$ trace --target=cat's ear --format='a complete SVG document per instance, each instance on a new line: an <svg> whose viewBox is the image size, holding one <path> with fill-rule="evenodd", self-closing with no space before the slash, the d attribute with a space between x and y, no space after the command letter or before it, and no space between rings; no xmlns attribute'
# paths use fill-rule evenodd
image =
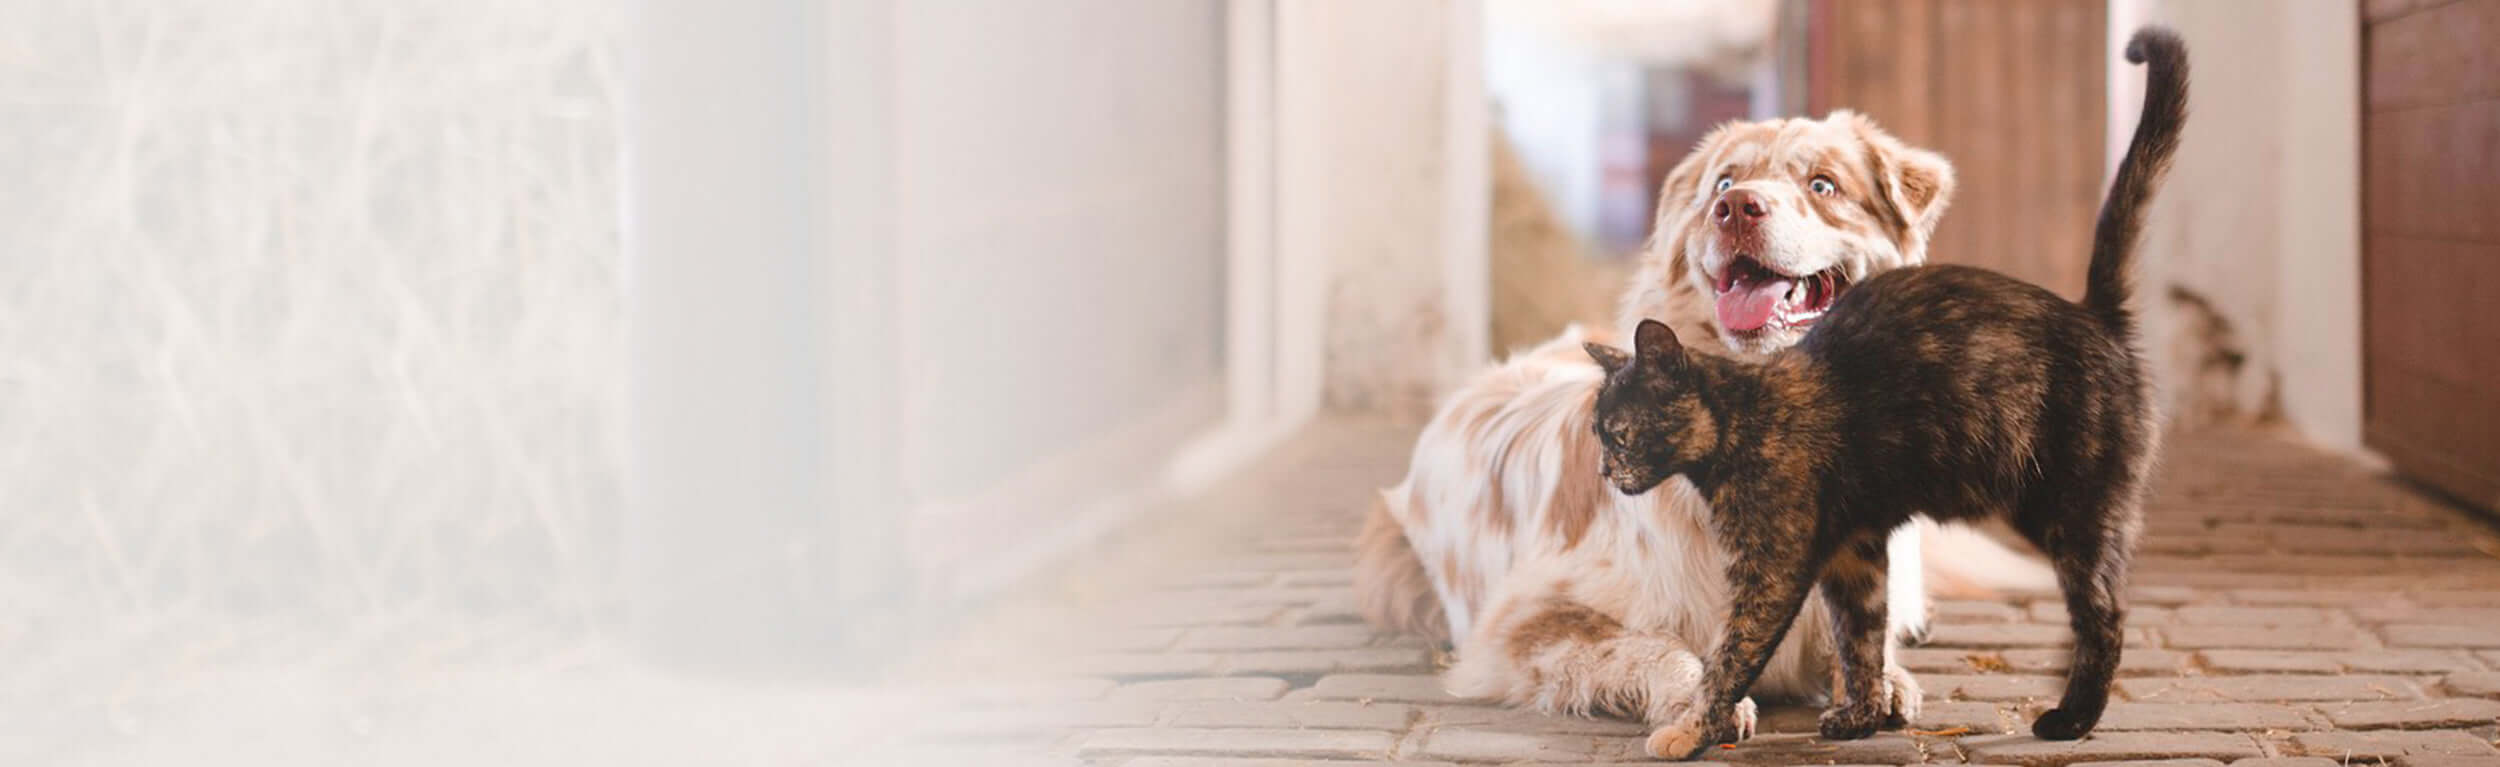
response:
<svg viewBox="0 0 2500 767"><path fill-rule="evenodd" d="M1607 345L1594 342L1584 342L1584 349L1597 364L1610 376L1629 364L1630 358L1626 352Z"/></svg>
<svg viewBox="0 0 2500 767"><path fill-rule="evenodd" d="M1665 363L1679 359L1683 351L1682 346L1670 326L1655 320L1643 319L1635 331L1635 356L1644 362Z"/></svg>

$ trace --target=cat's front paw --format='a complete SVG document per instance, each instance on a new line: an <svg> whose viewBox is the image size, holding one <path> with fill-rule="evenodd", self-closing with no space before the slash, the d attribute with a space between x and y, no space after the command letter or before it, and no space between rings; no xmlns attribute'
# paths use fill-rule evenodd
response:
<svg viewBox="0 0 2500 767"><path fill-rule="evenodd" d="M1853 740L1866 738L1874 734L1884 722L1887 715L1885 706L1873 702L1863 703L1850 701L1823 711L1818 721L1820 735L1827 740Z"/></svg>
<svg viewBox="0 0 2500 767"><path fill-rule="evenodd" d="M1895 663L1887 662L1884 668L1885 709L1884 727L1894 729L1905 727L1920 714L1923 701L1923 690L1911 672Z"/></svg>

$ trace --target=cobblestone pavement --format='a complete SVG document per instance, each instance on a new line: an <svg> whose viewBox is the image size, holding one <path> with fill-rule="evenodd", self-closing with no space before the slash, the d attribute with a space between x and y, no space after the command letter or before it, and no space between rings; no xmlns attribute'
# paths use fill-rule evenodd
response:
<svg viewBox="0 0 2500 767"><path fill-rule="evenodd" d="M2130 642L2113 706L2095 736L2076 742L2043 742L2021 733L2059 691L2068 635L2060 602L2049 594L1939 603L1932 637L1902 655L1929 695L1923 715L1908 729L1850 743L1817 739L1813 707L1786 704L1766 709L1763 734L1716 757L1747 764L2112 763L2183 765L2500 765L2494 725L2500 709L2500 545L2484 522L2407 490L2347 461L2252 432L2172 436L2133 581ZM1036 648L1024 659L968 661L959 668L993 681L965 689L909 739L925 763L1202 767L1389 761L1410 764L1540 764L1643 761L1638 723L1548 716L1451 698L1433 676L1443 657L1419 641L1374 634L1354 613L1349 548L1368 488L1392 481L1401 468L1409 432L1375 425L1325 425L1247 481L1267 493L1190 554L1068 600L1009 644Z"/></svg>

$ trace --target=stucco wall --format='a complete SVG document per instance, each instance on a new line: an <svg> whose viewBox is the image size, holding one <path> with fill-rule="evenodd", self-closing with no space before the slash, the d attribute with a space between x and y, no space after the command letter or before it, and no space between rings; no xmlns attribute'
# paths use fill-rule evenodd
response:
<svg viewBox="0 0 2500 767"><path fill-rule="evenodd" d="M2193 73L2189 123L2178 160L2150 219L2144 245L2142 306L2148 309L2147 347L2160 363L2175 407L2187 408L2189 398L2222 396L2248 416L2276 414L2302 434L2331 448L2358 449L2360 420L2358 130L2358 17L2352 4L2320 3L2289 6L2264 0L2153 0L2113 4L2113 52L2137 22L2170 23L2190 45ZM2194 311L2165 295L2174 284L2203 297L2230 325L2247 360L2237 380L2200 394L2193 363L2205 341ZM2119 61L2111 73L2115 91L2113 140L2132 128L2143 73Z"/></svg>

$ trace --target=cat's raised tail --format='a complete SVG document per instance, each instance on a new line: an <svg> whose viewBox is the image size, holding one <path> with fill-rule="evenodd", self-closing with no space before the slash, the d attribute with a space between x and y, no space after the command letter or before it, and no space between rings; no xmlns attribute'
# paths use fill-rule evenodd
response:
<svg viewBox="0 0 2500 767"><path fill-rule="evenodd" d="M2125 306L2131 291L2130 269L2143 224L2145 208L2169 166L2186 118L2188 67L2186 48L2176 33L2164 27L2150 26L2137 30L2123 52L2131 63L2148 64L2147 81L2140 119L2102 207L2096 225L2083 305L2113 327L2132 332L2132 315Z"/></svg>

